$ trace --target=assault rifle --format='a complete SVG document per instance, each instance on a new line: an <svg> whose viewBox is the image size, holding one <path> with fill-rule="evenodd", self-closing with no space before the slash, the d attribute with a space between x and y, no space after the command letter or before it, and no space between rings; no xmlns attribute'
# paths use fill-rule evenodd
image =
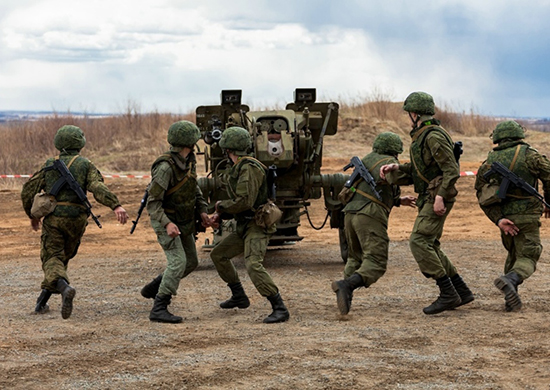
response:
<svg viewBox="0 0 550 390"><path fill-rule="evenodd" d="M550 209L550 205L544 200L544 198L537 190L524 180L499 162L492 162L490 170L483 175L484 179L488 180L488 177L494 174L499 174L502 178L502 182L498 190L497 194L500 199L505 199L510 183L519 188L523 190L529 194L533 196L543 203L546 207Z"/></svg>
<svg viewBox="0 0 550 390"><path fill-rule="evenodd" d="M60 159L55 159L52 165L44 168L44 171L57 170L61 176L54 184L51 191L48 193L51 195L56 196L65 185L68 185L70 189L74 191L85 208L87 213L93 220L99 228L103 228L98 218L91 212L92 207L84 191L74 177L64 162Z"/></svg>
<svg viewBox="0 0 550 390"><path fill-rule="evenodd" d="M268 167L267 176L268 194L268 198L274 201L276 200L276 181L275 183L277 176L277 167L276 165L272 165Z"/></svg>
<svg viewBox="0 0 550 390"><path fill-rule="evenodd" d="M343 168L344 171L354 166L354 171L350 177L343 186L347 188L351 188L353 184L359 177L363 179L371 188L375 196L378 200L383 201L379 193L376 188L376 182L375 180L369 171L364 165L362 161L356 156L351 158L350 163Z"/></svg>
<svg viewBox="0 0 550 390"><path fill-rule="evenodd" d="M142 213L146 206L149 194L148 191L148 187L145 191L144 195L141 200L140 206L135 220L133 221L132 222L132 227L129 234L133 234L136 228Z"/></svg>

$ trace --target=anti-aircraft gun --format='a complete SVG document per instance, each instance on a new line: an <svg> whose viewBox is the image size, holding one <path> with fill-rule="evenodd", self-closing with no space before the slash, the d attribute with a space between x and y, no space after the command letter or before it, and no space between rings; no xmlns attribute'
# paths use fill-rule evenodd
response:
<svg viewBox="0 0 550 390"><path fill-rule="evenodd" d="M342 205L336 198L349 176L341 174L321 174L323 140L325 136L331 136L337 133L339 104L332 102L316 102L316 89L296 89L294 93L294 102L288 103L284 110L250 111L250 107L241 103L242 90L225 90L221 92L221 105L201 106L196 109L196 123L200 130L207 146L204 151L207 177L199 178L199 185L210 204L212 212L216 200L228 199L220 175L228 166L222 149L217 145L224 130L233 126L243 127L250 132L252 140L252 155L268 167L275 170L275 202L284 213L277 225L277 230L270 240L270 245L279 245L304 239L297 233L301 215L305 214L312 227L318 230L322 228L330 216L330 228L339 228L342 257L347 258L347 246L343 237L343 220ZM321 227L314 227L307 210L311 199L320 199L323 195L327 215ZM213 245L220 240L225 230L230 232L233 227L225 222L214 235Z"/></svg>

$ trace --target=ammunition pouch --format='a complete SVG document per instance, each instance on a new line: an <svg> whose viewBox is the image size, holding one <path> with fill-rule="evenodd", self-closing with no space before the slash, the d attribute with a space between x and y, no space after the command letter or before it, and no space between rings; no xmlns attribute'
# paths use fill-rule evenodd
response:
<svg viewBox="0 0 550 390"><path fill-rule="evenodd" d="M275 225L281 218L283 213L273 201L268 200L268 202L261 206L256 210L254 218L257 225L264 228L269 228Z"/></svg>
<svg viewBox="0 0 550 390"><path fill-rule="evenodd" d="M57 205L57 201L54 196L44 192L40 192L35 195L33 201L31 209L31 213L32 217L36 219L40 219L48 215L54 211Z"/></svg>
<svg viewBox="0 0 550 390"><path fill-rule="evenodd" d="M347 205L347 203L349 203L353 197L355 193L351 188L343 187L341 191L340 191L338 195L338 199L343 205Z"/></svg>
<svg viewBox="0 0 550 390"><path fill-rule="evenodd" d="M485 207L493 205L502 201L502 200L498 195L498 191L500 186L497 184L487 183L482 186L478 197L478 201L479 205Z"/></svg>

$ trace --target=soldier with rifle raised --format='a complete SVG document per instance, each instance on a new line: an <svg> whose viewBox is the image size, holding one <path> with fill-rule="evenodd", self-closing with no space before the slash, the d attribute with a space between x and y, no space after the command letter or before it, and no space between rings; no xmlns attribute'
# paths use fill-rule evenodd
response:
<svg viewBox="0 0 550 390"><path fill-rule="evenodd" d="M85 146L86 140L81 129L75 126L68 125L60 128L54 138L54 145L60 152L59 156L48 159L40 171L36 172L23 187L21 195L24 209L30 219L33 230L38 230L42 221L41 252L42 268L44 272L44 279L41 285L42 291L37 300L35 313L42 314L49 310L48 301L52 293L60 293L62 298L61 314L63 319L69 318L73 308L73 301L76 291L69 283L67 271L68 263L76 254L87 225L88 216L92 216L96 224L101 228L98 218L91 211L91 205L86 196L86 191L91 191L97 201L113 210L119 223L126 223L128 216L118 199L105 185L101 174L92 162L78 153Z"/></svg>
<svg viewBox="0 0 550 390"><path fill-rule="evenodd" d="M345 205L344 211L345 215L344 221L346 238L348 245L349 251L344 273L344 279L332 282L332 288L337 297L337 303L340 313L344 315L348 314L351 306L353 291L361 286L368 287L375 283L386 271L389 251L388 220L391 209L395 206L406 205L414 207L416 198L411 196L401 196L398 173L394 175L396 183L390 184L379 177L380 167L385 164L398 163L397 157L403 150L403 142L397 134L390 132L386 132L378 135L374 140L372 152L368 154L361 160L354 156L344 170L353 166L354 170L339 198ZM404 183L409 183L407 178Z"/></svg>
<svg viewBox="0 0 550 390"><path fill-rule="evenodd" d="M533 274L542 252L540 236L540 216L544 213L545 218L550 218L550 161L524 141L525 135L524 129L516 121L505 121L498 124L492 134L493 143L497 144L480 167L476 177L475 188L480 206L489 219L499 227L502 243L508 253L504 266L504 275L495 279L494 285L505 295L505 311L517 311L521 309L522 304L517 287ZM544 197L536 190L539 180L543 183Z"/></svg>

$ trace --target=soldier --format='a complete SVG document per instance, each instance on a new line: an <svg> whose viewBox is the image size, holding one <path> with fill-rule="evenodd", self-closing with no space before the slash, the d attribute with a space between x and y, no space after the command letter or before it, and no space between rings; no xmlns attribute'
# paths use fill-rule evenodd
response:
<svg viewBox="0 0 550 390"><path fill-rule="evenodd" d="M550 204L550 161L522 140L525 138L524 130L516 121L505 121L498 124L492 134L493 143L497 144L480 167L475 181L476 194L480 202L480 206L489 219L500 228L502 242L508 253L504 266L504 275L497 278L494 282L495 286L505 295L505 311L517 311L521 309L522 303L517 290L519 285L533 274L542 252L542 247L539 233L541 212L546 218L550 217L550 210L542 205L540 201L518 188L510 187L506 194L506 198L501 201L496 197L491 201L486 192L490 191L488 186L492 184L494 188L498 188L503 179L499 175L495 175L486 180L483 176L490 168L493 161L501 163L532 186L536 188L539 179L542 181L545 201Z"/></svg>
<svg viewBox="0 0 550 390"><path fill-rule="evenodd" d="M413 92L405 100L403 109L408 112L412 127L410 153L411 162L404 164L389 164L381 167L380 175L383 179L387 173L397 170L408 174L418 196L417 202L418 214L410 238L411 251L425 277L435 279L441 293L435 302L422 310L426 314L436 314L472 302L475 298L452 263L439 246L445 221L453 206L458 192L454 186L460 175L459 167L454 154L454 143L449 134L440 126L440 122L434 118L435 106L432 96L423 92Z"/></svg>
<svg viewBox="0 0 550 390"><path fill-rule="evenodd" d="M147 210L150 216L151 224L157 236L157 240L164 251L167 261L167 266L163 274L159 275L141 290L142 297L154 299L154 303L149 317L151 321L167 323L180 323L183 319L170 313L167 308L171 301L172 296L177 294L180 281L195 269L198 265L198 258L195 243L195 215L200 215L203 226L210 226L210 219L207 213L207 204L197 183L196 166L196 158L194 152L195 145L201 136L199 129L194 123L187 121L179 121L169 127L167 139L171 146L170 151L163 154L155 160L151 168L152 180L148 190Z"/></svg>
<svg viewBox="0 0 550 390"><path fill-rule="evenodd" d="M371 187L364 180L354 183L355 192L344 208L345 216L345 229L346 239L349 246L349 253L344 272L345 279L332 282L332 288L337 296L337 303L341 314L348 314L350 307L354 290L361 286L368 287L376 282L386 272L388 257L389 238L387 232L389 215L393 206L405 205L414 207L416 198L411 196L400 196L400 187L395 184L390 184L379 177L380 167L385 164L398 163L397 157L403 150L403 143L397 134L390 132L378 134L374 141L372 151L362 159L363 164L371 173L376 182L376 187L382 198L382 202L373 195Z"/></svg>
<svg viewBox="0 0 550 390"><path fill-rule="evenodd" d="M247 130L239 127L230 127L223 132L219 145L226 152L231 165L230 171L224 178L227 185L227 192L230 199L216 202L216 211L212 219L213 224L220 223L220 215L227 214L233 214L237 224L236 231L231 233L212 249L211 258L220 276L228 285L233 295L229 299L221 303L220 307L225 309L236 308L247 308L250 304L231 259L244 251L245 265L251 280L260 294L268 299L273 309L272 313L263 320L264 323L275 323L287 321L289 317L289 313L282 299L278 288L262 264L270 237L276 230L276 225L265 227L258 226L254 218L255 210L267 202L268 198L268 192L265 168L259 161L246 155L251 146L251 138Z"/></svg>
<svg viewBox="0 0 550 390"><path fill-rule="evenodd" d="M68 263L76 254L87 225L88 214L86 208L72 189L65 185L61 189L56 196L57 205L53 211L42 219L41 252L42 267L44 274L44 279L41 284L42 291L36 302L35 313L42 314L49 310L47 303L52 293L60 293L62 298L61 314L63 319L69 318L73 308L73 300L76 293L75 289L71 286L67 272ZM80 150L85 146L86 142L85 136L79 127L68 125L60 128L54 138L54 146L61 152L57 158L63 161L84 192L91 191L97 201L113 210L119 223L125 224L129 217L117 198L105 185L100 172L91 161L79 155ZM39 228L41 223L40 218L36 218L31 212L34 196L43 190L49 194L61 174L56 170L50 170L44 169L53 165L55 158L50 158L45 163L41 170L35 173L23 187L21 195L24 209L31 220L31 226L36 232Z"/></svg>

